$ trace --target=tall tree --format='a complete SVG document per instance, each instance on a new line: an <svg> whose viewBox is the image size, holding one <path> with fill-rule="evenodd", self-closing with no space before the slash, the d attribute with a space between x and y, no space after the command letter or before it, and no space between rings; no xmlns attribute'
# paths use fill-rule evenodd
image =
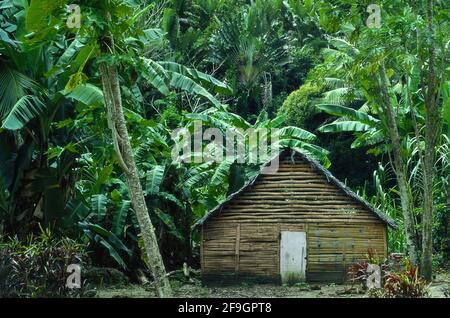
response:
<svg viewBox="0 0 450 318"><path fill-rule="evenodd" d="M382 21L378 29L363 26L356 18L362 8L355 4L352 8L350 17L343 22L335 23L333 27L342 27L338 38L331 38L330 42L336 49L326 49L328 63L331 59L335 73L342 69L348 72L342 77L351 87L341 87L324 95L345 97L351 91L350 100L356 96L363 96L358 102L366 102L362 108L365 113L371 113L380 119L381 123L366 120L368 115L351 109L345 110L323 104L321 108L333 114L351 116L352 122L341 121L323 127L322 131L354 131L359 133L355 146L363 144L371 146L381 142L388 142L386 149L395 172L405 228L408 254L416 265L420 265L421 273L426 279L431 280L432 234L435 180L438 141L441 135L445 89L447 71L445 67L448 53L448 23L444 22L448 14L440 2L435 3L431 0L422 0L423 6L416 7L415 2L399 0L380 7ZM421 170L421 178L413 180L421 182L422 187L418 197L414 198L411 189L416 188L411 182L407 165L411 160L410 153L406 147L408 140L414 140L412 146L416 149L415 153L419 158L417 168ZM398 19L400 7L402 19ZM419 205L423 209L415 209ZM441 64L437 65L441 57Z"/></svg>
<svg viewBox="0 0 450 318"><path fill-rule="evenodd" d="M423 158L423 182L424 186L423 193L422 237L422 254L420 271L422 276L430 282L432 278L432 235L433 213L433 181L435 174L435 166L437 139L440 134L442 108L442 104L437 101L439 98L439 80L436 71L436 41L434 21L434 13L433 0L426 0L424 4L425 15L427 20L426 37L425 43L428 48L427 69L424 76L426 77L426 87L423 92L424 96L425 112L425 148Z"/></svg>
<svg viewBox="0 0 450 318"><path fill-rule="evenodd" d="M99 67L109 127L111 129L114 146L120 165L124 171L132 204L136 213L150 267L155 281L155 285L157 292L160 297L172 297L172 292L162 257L159 248L157 239L153 225L150 218L139 176L139 172L137 168L124 115L118 70L115 64L108 65L107 62L101 62ZM108 32L107 36L102 39L101 47L104 54L110 54L115 57L115 45L112 33ZM111 23L111 15L109 11L105 11L106 22ZM113 8L113 3L109 0L107 8Z"/></svg>
<svg viewBox="0 0 450 318"><path fill-rule="evenodd" d="M163 95L169 94L171 88L178 89L190 94L202 96L217 107L222 107L221 103L201 85L207 86L217 92L230 92L230 87L208 75L175 63L163 61L159 62L143 57L145 49L156 42L160 43L163 36L161 30L153 29L141 30L136 23L153 4L152 3L143 9L132 1L120 1L104 0L99 3L86 0L80 3L81 10L85 13L78 29L64 29L66 21L64 15L66 0L55 2L48 0L32 0L27 13L28 27L32 37L43 39L53 29L65 30L65 35L72 40L72 44L64 54L83 58L84 62L70 77L63 94L87 105L92 99L104 98L108 123L112 133L112 138L118 161L124 172L128 187L128 191L137 217L145 247L145 252L154 277L156 290L160 297L170 297L172 293L149 213L136 164L125 117L121 90L122 80L118 69L126 70L140 75L137 80L147 82ZM86 83L88 77L84 71L91 71L93 79L99 73L103 91ZM48 21L54 21L49 26Z"/></svg>

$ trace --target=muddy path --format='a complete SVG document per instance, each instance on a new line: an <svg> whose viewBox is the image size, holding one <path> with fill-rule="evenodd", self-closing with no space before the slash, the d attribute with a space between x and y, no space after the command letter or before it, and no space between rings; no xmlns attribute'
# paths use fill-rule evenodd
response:
<svg viewBox="0 0 450 318"><path fill-rule="evenodd" d="M332 284L313 285L303 284L295 286L281 286L268 284L252 285L241 284L236 286L218 287L208 287L202 286L197 280L195 283L185 284L178 281L172 281L172 285L174 292L174 296L180 298L281 298L357 298L368 297L360 287L347 284L340 285ZM141 285L130 285L120 288L111 287L107 288L98 288L96 297L105 298L147 298L156 296L152 288ZM437 298L448 297L448 292L450 288L450 274L442 274L437 276L434 282L430 285L429 289L430 297Z"/></svg>

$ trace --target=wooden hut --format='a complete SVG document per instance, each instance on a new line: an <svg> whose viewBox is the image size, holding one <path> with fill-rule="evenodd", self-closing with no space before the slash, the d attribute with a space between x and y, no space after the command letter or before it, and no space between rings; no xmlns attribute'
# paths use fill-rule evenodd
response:
<svg viewBox="0 0 450 318"><path fill-rule="evenodd" d="M387 257L387 225L396 228L396 224L391 219L362 199L334 177L321 165L307 156L292 150L284 150L279 156L279 168L275 174L260 174L193 225L201 230L201 265L203 282L228 283L236 280L251 280L290 283L302 281L315 282L341 282L345 280L347 268L353 263L364 260L369 249L376 250L380 257Z"/></svg>

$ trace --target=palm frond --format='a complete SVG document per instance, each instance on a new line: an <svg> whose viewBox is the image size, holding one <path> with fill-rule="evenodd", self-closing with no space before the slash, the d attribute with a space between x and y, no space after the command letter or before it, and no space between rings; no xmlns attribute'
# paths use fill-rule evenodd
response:
<svg viewBox="0 0 450 318"><path fill-rule="evenodd" d="M20 98L6 115L3 120L1 128L11 130L17 130L21 129L30 121L41 114L45 110L45 105L37 96L31 95L27 95Z"/></svg>

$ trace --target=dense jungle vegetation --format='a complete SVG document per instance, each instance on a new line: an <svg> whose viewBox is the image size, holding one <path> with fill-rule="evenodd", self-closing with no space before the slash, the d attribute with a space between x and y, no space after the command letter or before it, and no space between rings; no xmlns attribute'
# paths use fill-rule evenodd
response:
<svg viewBox="0 0 450 318"><path fill-rule="evenodd" d="M261 166L228 162L184 163L171 159L175 143L173 131L182 127L192 132L196 121L202 121L203 128L234 129L279 129L279 145L300 150L318 160L362 197L394 219L400 228L389 233L389 251L407 254L425 279L432 280L433 269L448 268L450 248L450 138L449 21L450 9L445 1L394 0L377 2L381 10L381 22L374 27L367 24L371 14L366 8L374 1L223 0L79 0L74 8L69 0L0 0L0 233L1 257L16 253L32 259L42 249L49 258L66 253L72 257L81 249L86 250L86 262L94 266L117 268L133 278L142 269L154 278L159 296L172 295L165 273L182 267L185 262L194 268L199 267L198 233L191 231L191 226L208 211L255 176ZM23 266L40 266L37 258Z"/></svg>

